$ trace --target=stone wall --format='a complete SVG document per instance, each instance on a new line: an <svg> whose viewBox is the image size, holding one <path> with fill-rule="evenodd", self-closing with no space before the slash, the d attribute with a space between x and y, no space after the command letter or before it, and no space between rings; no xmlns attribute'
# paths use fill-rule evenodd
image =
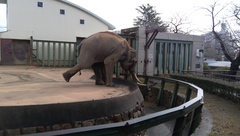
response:
<svg viewBox="0 0 240 136"><path fill-rule="evenodd" d="M51 131L61 130L75 128L91 126L103 124L113 123L125 121L143 116L145 113L143 103L136 103L136 106L133 108L129 110L122 113L112 115L106 116L108 117L103 117L92 119L81 121L67 122L63 124L55 124L51 126L35 126L26 128L10 129L4 130L0 130L0 136L11 136L28 134L39 133Z"/></svg>
<svg viewBox="0 0 240 136"><path fill-rule="evenodd" d="M155 104L157 103L157 99L159 92L160 89L156 87L153 87L147 90L145 86L139 86L140 90L143 92L144 96L144 100L147 102L149 102ZM169 90L165 90L164 89L163 94L160 104L160 107L163 107L165 109L169 109L171 105L171 101L173 93L173 91ZM179 93L177 97L176 106L178 106L183 104L185 99L185 95ZM189 113L187 116L186 120L186 124L185 124L186 126L189 125L190 121L191 121L192 113Z"/></svg>

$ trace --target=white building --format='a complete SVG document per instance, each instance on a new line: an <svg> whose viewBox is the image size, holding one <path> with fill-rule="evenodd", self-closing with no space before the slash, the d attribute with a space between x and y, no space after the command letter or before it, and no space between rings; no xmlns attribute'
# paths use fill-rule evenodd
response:
<svg viewBox="0 0 240 136"><path fill-rule="evenodd" d="M1 4L7 4L7 31L0 33L0 64L26 64L27 58L23 56L30 56L28 49L21 51L21 55L15 50L19 50L20 47L17 45L23 45L29 48L30 38L31 36L35 40L59 41L70 42L75 42L80 39L100 31L104 31L111 30L115 29L115 27L100 17L84 8L80 6L65 0L0 0ZM18 59L17 63L16 63L15 59Z"/></svg>

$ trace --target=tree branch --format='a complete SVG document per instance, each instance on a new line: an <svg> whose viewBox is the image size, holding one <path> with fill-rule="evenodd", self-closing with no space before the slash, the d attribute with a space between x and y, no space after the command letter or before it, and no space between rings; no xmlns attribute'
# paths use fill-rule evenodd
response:
<svg viewBox="0 0 240 136"><path fill-rule="evenodd" d="M233 60L229 54L228 53L225 47L225 44L221 37L216 33L218 32L212 31L217 40L219 40L222 50L226 58L231 62L233 61Z"/></svg>

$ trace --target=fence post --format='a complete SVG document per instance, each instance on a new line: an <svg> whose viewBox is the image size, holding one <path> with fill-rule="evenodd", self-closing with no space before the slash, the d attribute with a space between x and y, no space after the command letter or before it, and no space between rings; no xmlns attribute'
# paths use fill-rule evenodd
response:
<svg viewBox="0 0 240 136"><path fill-rule="evenodd" d="M57 66L55 64L56 55L55 48L56 42L53 42L53 67Z"/></svg>
<svg viewBox="0 0 240 136"><path fill-rule="evenodd" d="M71 52L71 45L72 47L71 43L67 44L69 45L68 50L68 66L71 67L71 57L72 53L71 55L72 50Z"/></svg>
<svg viewBox="0 0 240 136"><path fill-rule="evenodd" d="M45 54L45 44L46 43L42 42L42 66L44 66L45 59L44 55L45 57L44 52Z"/></svg>
<svg viewBox="0 0 240 136"><path fill-rule="evenodd" d="M78 52L77 45L78 47L77 43L74 43L74 65L78 64L77 63L78 58L77 60L78 57Z"/></svg>
<svg viewBox="0 0 240 136"><path fill-rule="evenodd" d="M165 79L162 79L161 85L161 89L158 94L157 101L157 106L160 106L162 97L164 90L165 83Z"/></svg>
<svg viewBox="0 0 240 136"><path fill-rule="evenodd" d="M58 46L58 66L61 67L62 66L61 61L62 61L61 54L61 43L59 41Z"/></svg>
<svg viewBox="0 0 240 136"><path fill-rule="evenodd" d="M28 65L30 65L32 64L33 52L33 38L34 37L30 36L30 44L28 58L29 58L28 62L29 60Z"/></svg>
<svg viewBox="0 0 240 136"><path fill-rule="evenodd" d="M178 82L176 82L175 85L173 92L171 103L170 109L171 108L172 108L176 106L177 95L179 86Z"/></svg>
<svg viewBox="0 0 240 136"><path fill-rule="evenodd" d="M118 61L115 65L116 78L120 78L120 72L119 67L119 63Z"/></svg>
<svg viewBox="0 0 240 136"><path fill-rule="evenodd" d="M191 121L191 126L190 127L189 134L187 135L191 135L195 130L198 126L198 124L199 124L201 120L201 116L202 108L203 104L202 104L194 110L194 114Z"/></svg>
<svg viewBox="0 0 240 136"><path fill-rule="evenodd" d="M47 42L48 55L47 61L47 65L50 66L50 42Z"/></svg>
<svg viewBox="0 0 240 136"><path fill-rule="evenodd" d="M191 92L192 94L192 90L189 86L187 89L185 100L185 102L186 102L190 100Z"/></svg>
<svg viewBox="0 0 240 136"><path fill-rule="evenodd" d="M64 43L64 51L63 49L64 53L64 57L63 55L64 59L63 62L64 60L64 68L66 65L66 43Z"/></svg>
<svg viewBox="0 0 240 136"><path fill-rule="evenodd" d="M184 126L186 122L186 116L182 116L182 117L176 119L175 126L174 125L173 135L171 136L182 136L183 134Z"/></svg>

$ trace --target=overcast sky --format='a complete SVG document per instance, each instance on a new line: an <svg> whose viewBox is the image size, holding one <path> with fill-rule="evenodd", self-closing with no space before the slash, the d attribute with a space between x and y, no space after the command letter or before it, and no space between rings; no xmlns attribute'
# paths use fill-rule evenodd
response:
<svg viewBox="0 0 240 136"><path fill-rule="evenodd" d="M163 21L169 21L171 17L177 13L184 16L188 17L188 22L191 22L191 25L184 25L185 29L194 30L193 33L196 34L201 34L211 30L211 19L206 11L207 10L201 10L201 7L209 7L209 5L213 4L214 0L168 0L164 1L156 0L123 0L119 1L107 0L69 0L69 1L81 6L85 8L98 15L116 27L116 29L128 28L133 26L133 19L139 15L135 9L143 4L145 5L149 3L150 5L155 6L155 10L159 13ZM232 3L240 4L239 0L229 0L228 3L234 2ZM226 4L226 0L218 0L218 4ZM230 12L230 6L223 12ZM220 17L219 20L223 20Z"/></svg>
<svg viewBox="0 0 240 136"><path fill-rule="evenodd" d="M133 19L139 15L135 9L143 4L145 5L149 3L150 5L154 6L156 11L159 13L163 21L169 21L171 17L177 13L181 15L186 16L191 25L184 25L185 29L194 30L193 33L196 34L201 34L210 31L211 23L211 19L206 11L207 10L201 10L200 7L209 7L213 2L213 0L168 0L164 1L156 0L123 0L119 1L109 0L69 0L69 1L78 5L94 13L110 23L115 26L117 30L123 29L124 28L128 28L133 26ZM0 4L0 26L6 26L5 20L3 20L4 16L3 14L4 8ZM229 3L233 2L236 4L240 5L239 0L225 1L227 0L218 0L218 3L222 4L227 2ZM224 12L230 12L230 7ZM223 20L220 17L219 20Z"/></svg>

